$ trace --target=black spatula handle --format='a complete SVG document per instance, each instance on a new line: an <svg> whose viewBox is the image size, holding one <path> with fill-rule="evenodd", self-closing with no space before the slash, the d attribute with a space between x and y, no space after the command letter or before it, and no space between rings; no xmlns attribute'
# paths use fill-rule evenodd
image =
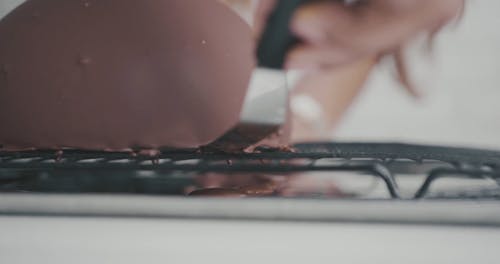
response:
<svg viewBox="0 0 500 264"><path fill-rule="evenodd" d="M275 9L268 18L267 25L261 37L257 51L258 65L261 67L276 69L282 69L287 53L291 47L300 41L294 36L290 30L290 21L295 11L303 4L311 0L278 0Z"/></svg>

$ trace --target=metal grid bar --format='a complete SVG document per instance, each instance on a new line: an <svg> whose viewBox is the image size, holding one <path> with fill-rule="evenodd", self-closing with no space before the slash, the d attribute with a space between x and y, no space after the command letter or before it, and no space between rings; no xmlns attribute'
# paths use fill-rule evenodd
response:
<svg viewBox="0 0 500 264"><path fill-rule="evenodd" d="M477 179L482 178L500 179L500 152L484 150L399 144L367 143L315 143L295 145L296 152L284 152L271 149L261 149L256 153L231 154L217 153L202 153L195 150L171 151L163 151L156 156L144 156L137 153L115 153L69 150L63 151L0 152L0 171L82 171L157 171L214 172L233 173L237 172L266 173L287 173L317 171L334 172L345 171L362 173L378 177L383 180L392 198L401 198L394 174L389 167L394 161L407 160L418 165L430 160L441 162L450 165L436 168L428 172L428 176L422 185L414 195L415 199L425 198L433 182L442 177L458 176ZM318 162L324 159L342 160L343 164L323 165ZM1 179L0 184L16 180L11 178Z"/></svg>
<svg viewBox="0 0 500 264"><path fill-rule="evenodd" d="M449 169L439 168L430 172L423 184L415 194L414 198L419 199L423 198L429 190L432 183L436 181L437 179L451 176L454 177L460 176L468 178L482 179L489 178L496 180L500 179L500 171L471 170L469 169L460 170L458 169Z"/></svg>

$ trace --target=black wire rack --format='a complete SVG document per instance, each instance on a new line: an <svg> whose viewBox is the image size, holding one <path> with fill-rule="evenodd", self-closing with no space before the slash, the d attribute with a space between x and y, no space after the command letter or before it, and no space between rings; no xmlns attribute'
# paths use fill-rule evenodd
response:
<svg viewBox="0 0 500 264"><path fill-rule="evenodd" d="M392 199L403 199L396 178L409 173L424 173L425 179L419 188L410 198L414 199L429 198L429 190L437 180L447 177L455 177L474 179L485 179L496 182L497 189L481 190L471 193L458 193L452 198L477 198L500 199L500 152L487 150L388 143L309 143L295 145L292 152L262 147L253 153L230 154L218 153L206 153L194 150L171 151L167 150L149 155L138 153L116 153L69 150L56 151L0 152L0 192L10 189L1 187L25 181L34 175L47 178L54 174L64 174L65 178L78 177L79 172L101 175L111 172L118 177L134 171L148 171L155 172L159 175L175 172L194 173L204 173L213 172L230 174L235 173L278 173L284 175L291 175L302 172L351 172L378 177L383 180Z"/></svg>

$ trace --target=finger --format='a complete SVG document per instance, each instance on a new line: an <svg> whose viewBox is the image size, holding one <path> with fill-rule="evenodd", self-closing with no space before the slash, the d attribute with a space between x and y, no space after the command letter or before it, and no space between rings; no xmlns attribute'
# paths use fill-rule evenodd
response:
<svg viewBox="0 0 500 264"><path fill-rule="evenodd" d="M429 11L428 5L422 4L413 4L414 10L408 7L404 10L386 7L382 4L388 1L381 1L365 2L368 4L347 6L340 3L326 1L306 5L297 11L293 19L292 26L293 32L307 42L318 45L340 45L361 51L375 53L394 49L421 31L430 27L429 23L437 23L433 13Z"/></svg>
<svg viewBox="0 0 500 264"><path fill-rule="evenodd" d="M319 47L308 45L299 45L291 50L288 54L286 59L285 68L290 69L301 69L314 70L330 68L348 64L360 58L363 55L358 52L341 47L332 46L328 47Z"/></svg>
<svg viewBox="0 0 500 264"><path fill-rule="evenodd" d="M297 11L293 19L292 26L292 30L305 41L312 44L324 46L333 45L349 47L356 50L366 52L377 52L388 49L401 41L400 35L397 31L402 29L394 29L394 25L395 21L389 17L383 17L374 13L370 9L349 7L339 3L325 2L308 4Z"/></svg>
<svg viewBox="0 0 500 264"><path fill-rule="evenodd" d="M341 67L336 67L312 72L304 77L296 86L292 93L292 97L303 95L310 97L320 105L323 114L321 118L323 123L321 128L327 130L329 135L332 135L334 129L339 123L345 113L356 97L361 91L364 84L371 72L377 60L376 58L362 58L362 59ZM317 127L313 127L300 121L300 116L294 116L294 129L292 135L292 142L301 142L315 140L325 140L323 133L318 134ZM293 108L293 99L292 101L292 110Z"/></svg>
<svg viewBox="0 0 500 264"><path fill-rule="evenodd" d="M415 86L413 80L412 82L411 77L409 73L408 64L403 52L402 48L400 48L393 54L393 58L395 63L398 79L405 89L412 97L417 99L421 98L420 92L418 90Z"/></svg>
<svg viewBox="0 0 500 264"><path fill-rule="evenodd" d="M331 2L322 2L318 3L306 4L296 11L292 19L291 30L299 37L310 43L319 45L323 44L327 41L330 41L329 36L333 30L329 28L335 23L337 29L341 28L341 24L345 24L346 22L351 20L350 15L340 4ZM348 27L344 25L343 28Z"/></svg>
<svg viewBox="0 0 500 264"><path fill-rule="evenodd" d="M260 36L265 27L268 17L271 13L277 2L277 0L253 0L254 19L253 24L254 28L255 36Z"/></svg>

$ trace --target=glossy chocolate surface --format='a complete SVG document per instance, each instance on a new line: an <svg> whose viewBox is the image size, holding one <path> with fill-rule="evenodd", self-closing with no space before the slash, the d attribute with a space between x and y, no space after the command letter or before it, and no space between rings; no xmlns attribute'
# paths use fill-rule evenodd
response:
<svg viewBox="0 0 500 264"><path fill-rule="evenodd" d="M0 143L4 150L73 148L101 150L154 149L165 147L192 148L208 144L224 134L237 123L254 62L251 32L249 26L227 7L213 0L29 0L0 21Z"/></svg>

